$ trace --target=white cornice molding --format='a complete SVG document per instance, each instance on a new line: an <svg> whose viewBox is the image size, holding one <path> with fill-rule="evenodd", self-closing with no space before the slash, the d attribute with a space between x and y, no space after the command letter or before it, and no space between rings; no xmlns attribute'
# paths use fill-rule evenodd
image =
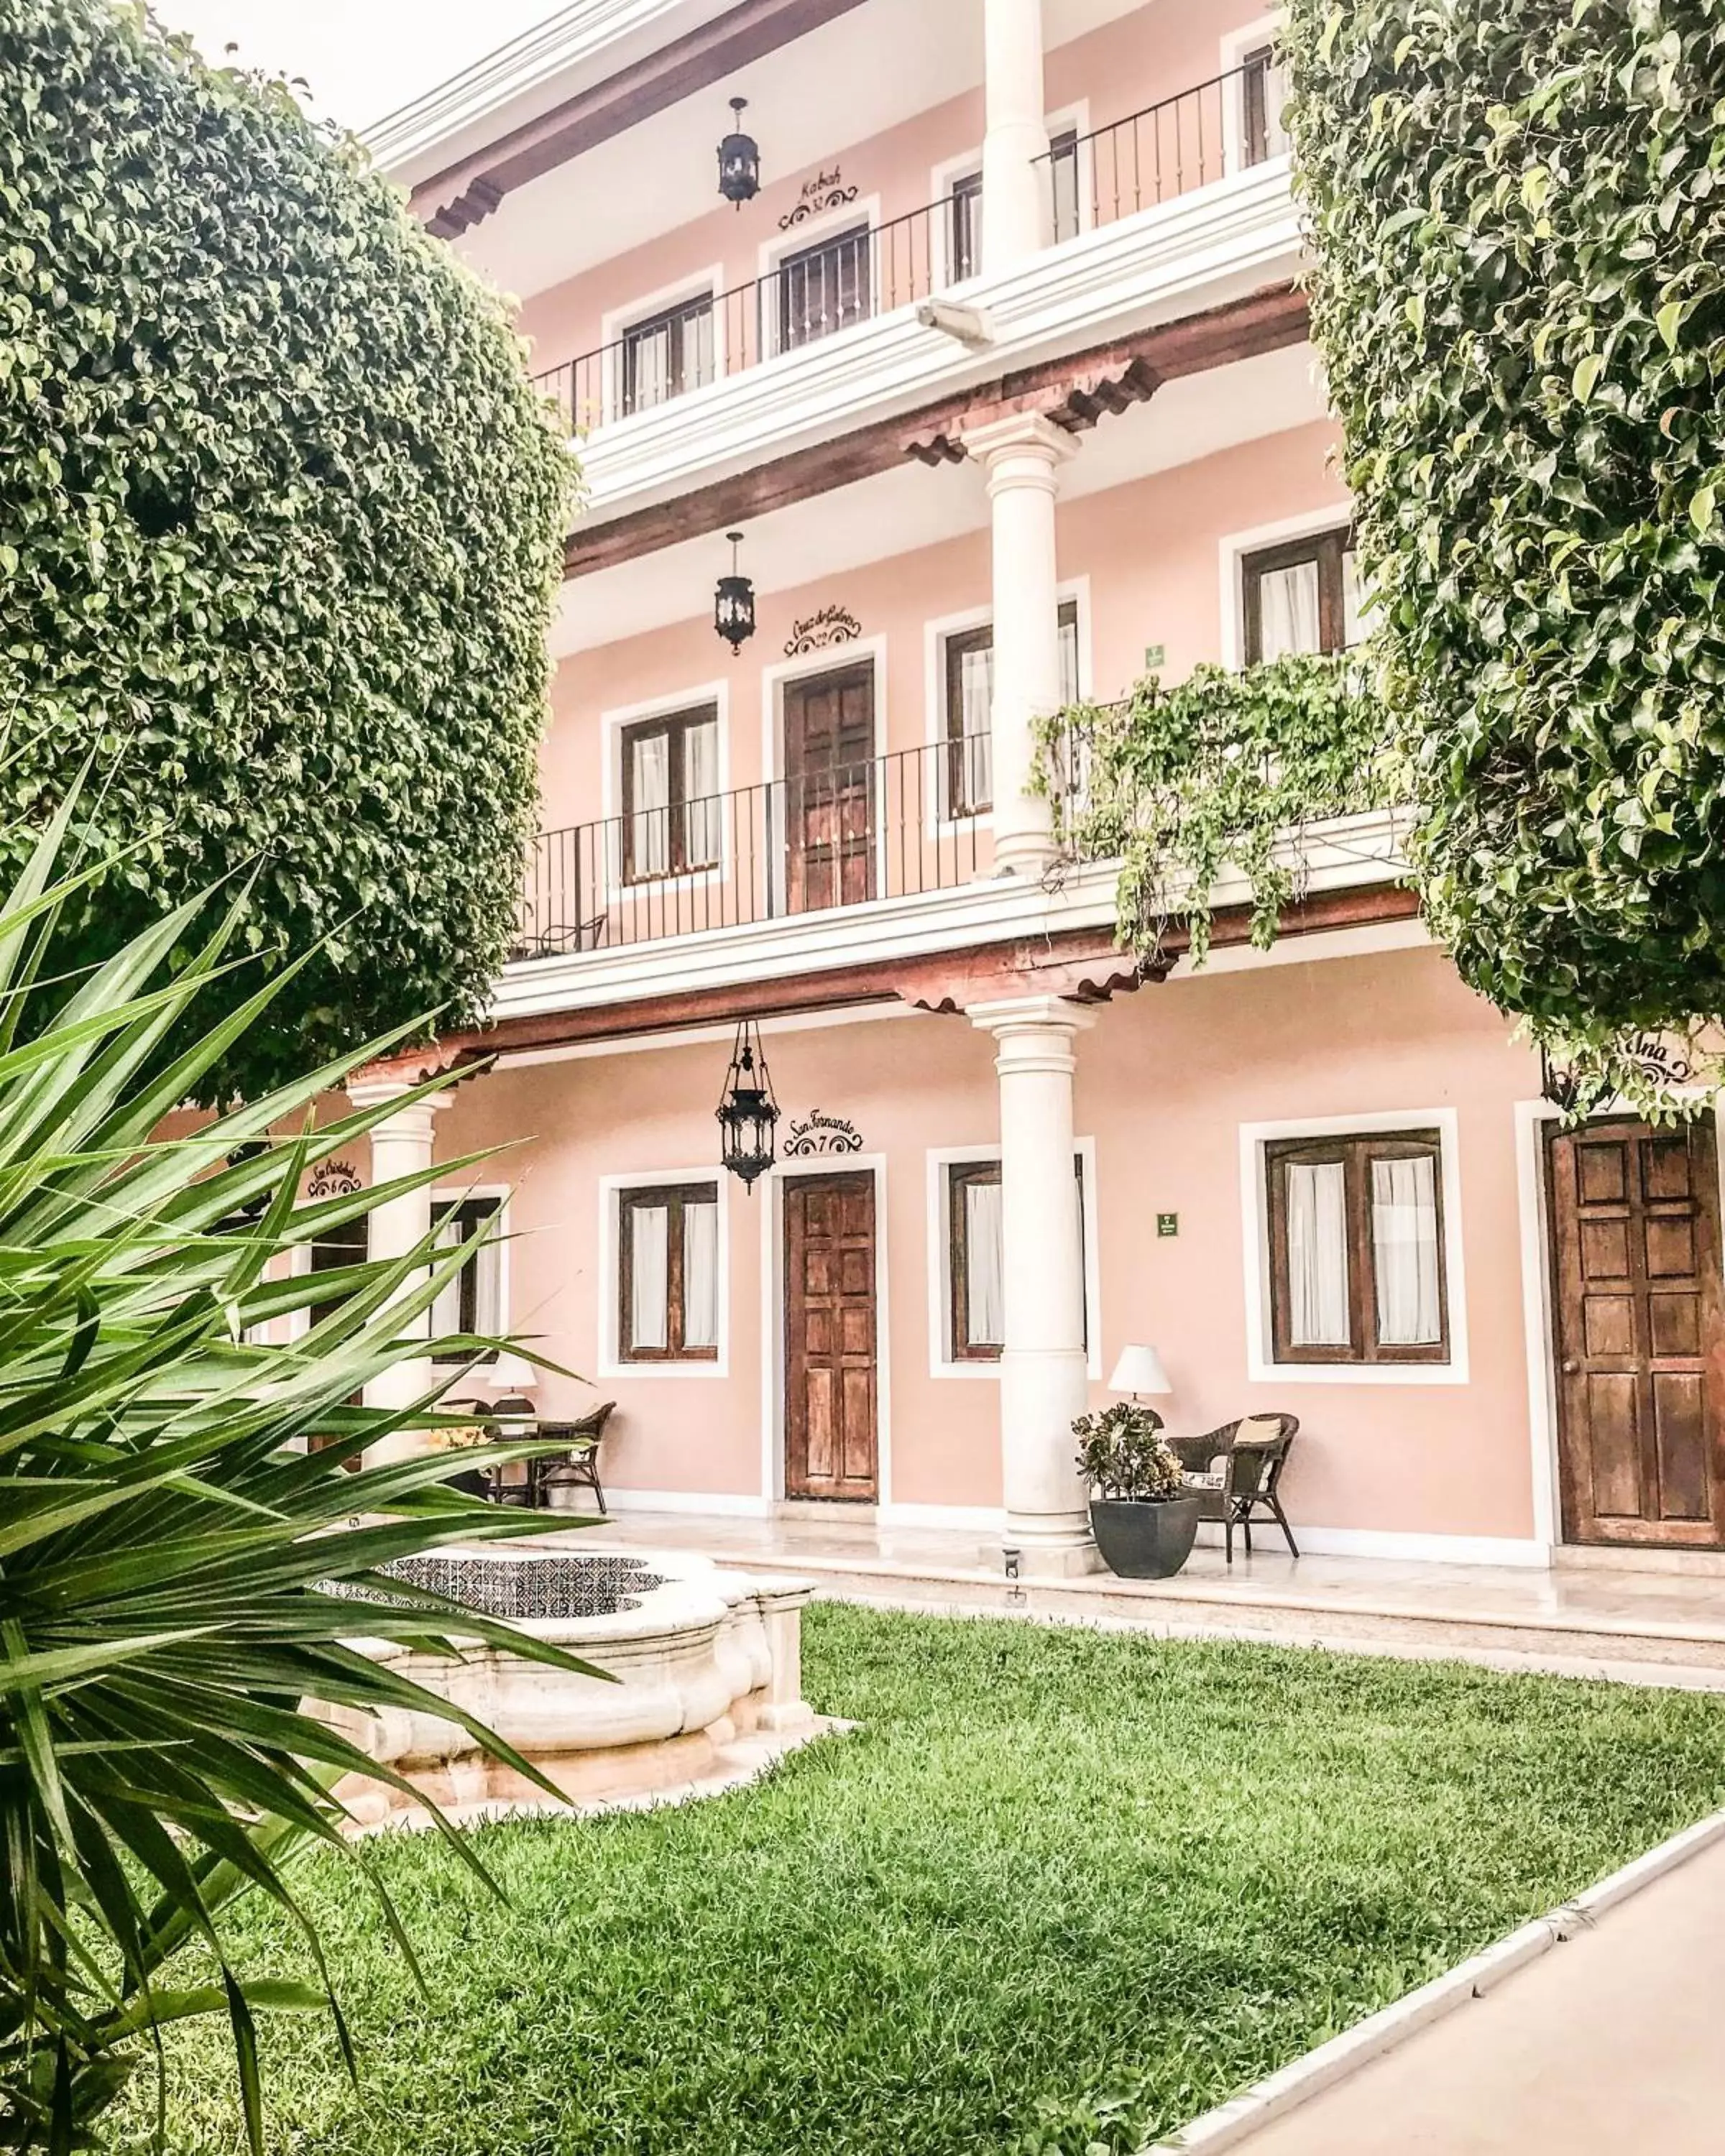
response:
<svg viewBox="0 0 1725 2156"><path fill-rule="evenodd" d="M1297 275L1301 261L1300 228L1286 159L1278 159L1065 242L993 279L976 279L958 290L993 317L996 341L980 356L918 322L911 305L598 430L581 447L588 511L577 531L660 502L1064 352L1218 306Z"/></svg>
<svg viewBox="0 0 1725 2156"><path fill-rule="evenodd" d="M598 62L609 69L617 64L615 49L662 29L665 18L691 14L689 0L574 0L549 18L364 130L363 139L377 164L398 180L410 177L406 169L438 152L438 162L454 162L463 133L484 122L494 136L501 118L516 125L528 114L508 114L515 102L539 96L542 110L558 100L542 95L549 88L565 96L579 86L572 78ZM717 13L722 0L702 11Z"/></svg>
<svg viewBox="0 0 1725 2156"><path fill-rule="evenodd" d="M1054 889L1019 878L993 878L956 887L559 957L521 962L507 967L495 991L488 1017L494 1021L731 986L746 981L778 980L1112 924L1119 865L1101 861L1072 869ZM1277 848L1278 858L1300 870L1304 892L1312 895L1394 882L1406 866L1400 839L1409 819L1400 814L1372 812L1312 824L1300 838L1291 833ZM1217 880L1209 901L1215 909L1245 903L1251 895L1246 877L1230 867ZM1301 938L1287 946L1297 957Z"/></svg>

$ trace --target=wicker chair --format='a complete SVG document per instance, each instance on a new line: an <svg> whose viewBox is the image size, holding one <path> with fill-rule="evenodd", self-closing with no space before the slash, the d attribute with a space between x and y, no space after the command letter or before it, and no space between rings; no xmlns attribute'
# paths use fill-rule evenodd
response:
<svg viewBox="0 0 1725 2156"><path fill-rule="evenodd" d="M1291 1556L1298 1558L1298 1549L1277 1490L1291 1441L1299 1427L1297 1416L1282 1413L1239 1419L1198 1436L1168 1436L1168 1440L1189 1477L1217 1476L1218 1481L1190 1486L1202 1501L1199 1519L1220 1522L1224 1525L1226 1562L1232 1565L1234 1529L1240 1528L1247 1556L1252 1553L1251 1524L1255 1509L1264 1507L1284 1534ZM1277 1425L1274 1435L1255 1435L1244 1443L1235 1444L1243 1420L1261 1427Z"/></svg>

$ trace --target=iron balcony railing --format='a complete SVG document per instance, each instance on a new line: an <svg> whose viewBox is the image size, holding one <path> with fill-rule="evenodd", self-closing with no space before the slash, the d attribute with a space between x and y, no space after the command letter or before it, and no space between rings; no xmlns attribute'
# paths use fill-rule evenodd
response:
<svg viewBox="0 0 1725 2156"><path fill-rule="evenodd" d="M1282 98L1279 67L1267 49L1235 69L1076 139L1076 155L1060 148L1042 160L1055 230L1070 223L1070 193L1076 188L1091 227L1104 226L1265 161L1284 146L1278 118Z"/></svg>
<svg viewBox="0 0 1725 2156"><path fill-rule="evenodd" d="M605 950L960 886L987 870L988 843L978 822L989 804L990 737L983 732L818 769L686 802L669 803L542 834L530 860L515 960L527 961Z"/></svg>
<svg viewBox="0 0 1725 2156"><path fill-rule="evenodd" d="M847 327L916 302L974 273L975 198L968 191L948 196L883 225L870 225L861 211L855 223L784 258L773 271L712 297L701 295L632 328L621 337L534 378L555 399L572 431L587 432L748 369L767 358L808 346Z"/></svg>

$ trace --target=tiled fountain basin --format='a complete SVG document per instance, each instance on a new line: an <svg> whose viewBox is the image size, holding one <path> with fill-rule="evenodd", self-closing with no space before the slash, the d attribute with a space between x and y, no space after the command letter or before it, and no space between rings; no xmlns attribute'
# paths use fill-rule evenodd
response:
<svg viewBox="0 0 1725 2156"><path fill-rule="evenodd" d="M567 1649L613 1680L572 1673L469 1640L449 1656L363 1637L352 1644L475 1716L547 1774L571 1804L592 1807L731 1785L824 1728L801 1697L800 1615L813 1591L806 1581L727 1573L693 1555L488 1548L451 1551L407 1568L409 1575ZM394 1768L424 1796L456 1815L547 1804L544 1791L517 1771L490 1760L461 1726L429 1713L388 1708L374 1718L338 1710L336 1723L372 1757ZM382 1783L354 1775L336 1791L362 1826L424 1815L407 1796Z"/></svg>

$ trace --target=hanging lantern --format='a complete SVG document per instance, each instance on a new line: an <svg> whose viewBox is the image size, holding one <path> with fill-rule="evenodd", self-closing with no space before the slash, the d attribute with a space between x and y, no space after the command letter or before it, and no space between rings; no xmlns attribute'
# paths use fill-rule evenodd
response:
<svg viewBox="0 0 1725 2156"><path fill-rule="evenodd" d="M746 1019L740 1023L721 1101L716 1113L721 1129L721 1163L751 1190L756 1180L773 1166L775 1158L775 1131L779 1115L756 1022Z"/></svg>
<svg viewBox="0 0 1725 2156"><path fill-rule="evenodd" d="M729 100L734 116L732 131L722 139L718 149L720 192L740 210L743 203L755 198L760 187L760 160L757 143L742 128L742 116L748 100L738 95Z"/></svg>
<svg viewBox="0 0 1725 2156"><path fill-rule="evenodd" d="M715 625L716 633L731 644L733 658L738 654L742 644L754 634L756 627L755 592L752 579L738 572L737 552L743 534L733 531L726 536L732 547L732 572L718 579L715 604Z"/></svg>

